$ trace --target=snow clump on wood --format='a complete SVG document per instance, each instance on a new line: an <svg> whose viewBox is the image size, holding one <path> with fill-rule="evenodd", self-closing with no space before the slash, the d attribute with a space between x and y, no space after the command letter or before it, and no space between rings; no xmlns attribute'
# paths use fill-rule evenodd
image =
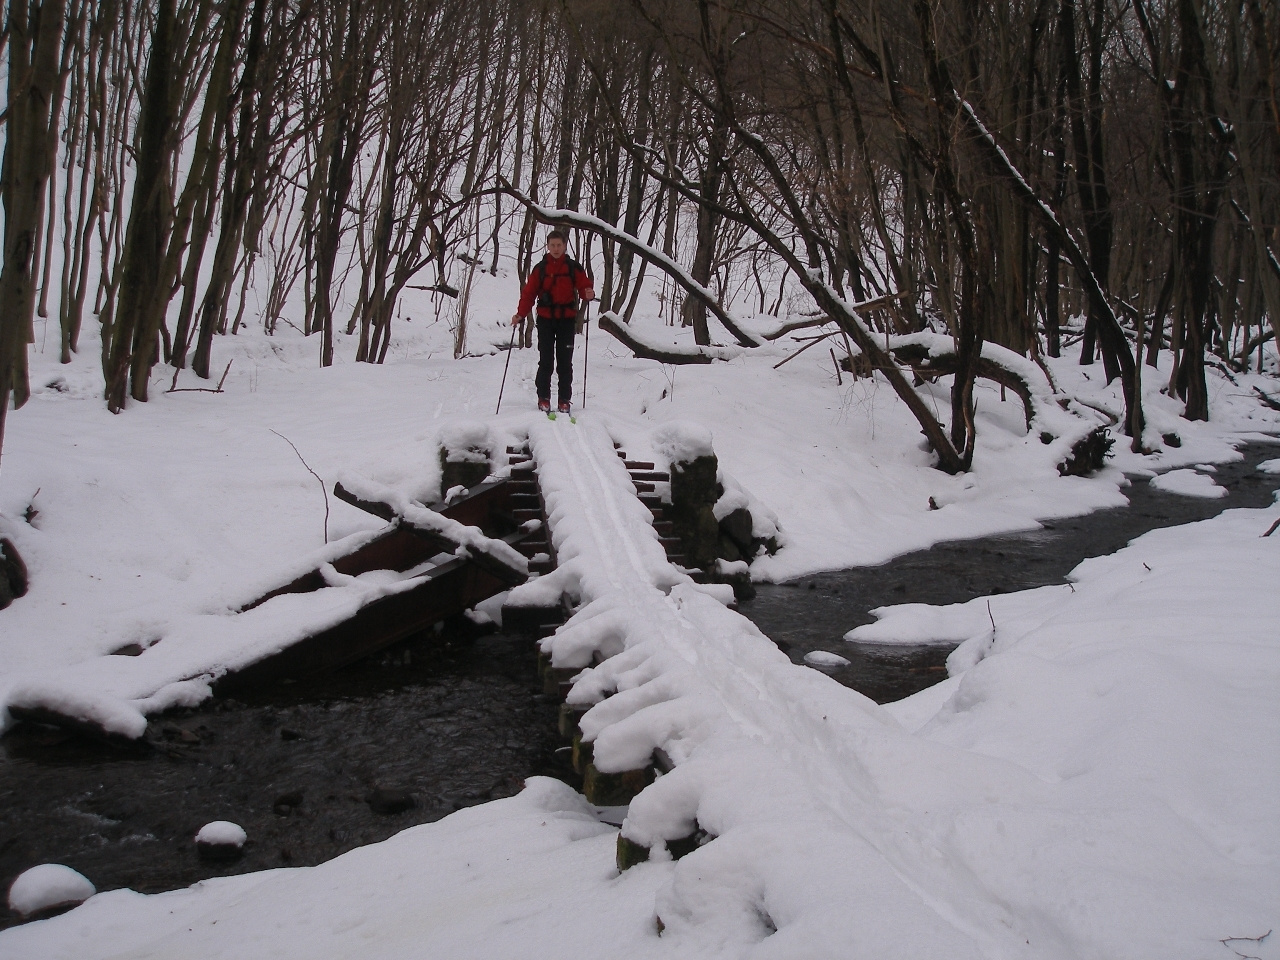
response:
<svg viewBox="0 0 1280 960"><path fill-rule="evenodd" d="M703 456L714 456L712 432L705 426L689 421L672 421L657 428L652 435L652 443L654 451L671 463L688 462Z"/></svg>
<svg viewBox="0 0 1280 960"><path fill-rule="evenodd" d="M488 424L469 420L448 424L440 430L439 443L442 448L448 451L448 459L453 461L488 462L495 445Z"/></svg>

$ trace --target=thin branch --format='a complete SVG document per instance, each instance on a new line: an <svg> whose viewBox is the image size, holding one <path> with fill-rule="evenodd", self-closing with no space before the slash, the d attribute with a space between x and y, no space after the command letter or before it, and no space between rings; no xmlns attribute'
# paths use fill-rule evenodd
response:
<svg viewBox="0 0 1280 960"><path fill-rule="evenodd" d="M1280 410L1280 402L1256 386L1252 386L1254 391L1265 405L1274 410Z"/></svg>
<svg viewBox="0 0 1280 960"><path fill-rule="evenodd" d="M1261 959L1251 954L1244 954L1234 948L1231 944L1237 942L1250 942L1260 944L1270 937L1272 930L1268 930L1268 932L1258 937L1234 937L1220 938L1219 942L1236 954L1242 960L1259 960Z"/></svg>
<svg viewBox="0 0 1280 960"><path fill-rule="evenodd" d="M228 362L223 374L218 383L216 388L180 388L176 387L178 376L182 368L175 368L175 371L170 389L165 393L188 392L206 392L218 394L223 393L223 387L233 360Z"/></svg>
<svg viewBox="0 0 1280 960"><path fill-rule="evenodd" d="M833 330L829 332L811 340L799 349L782 360L773 365L773 369L777 369L784 364L797 357L811 347L831 336L837 332Z"/></svg>
<svg viewBox="0 0 1280 960"><path fill-rule="evenodd" d="M269 428L272 433L284 440L293 450L309 473L315 478L320 485L324 499L325 507L324 532L324 542L328 544L328 525L330 509L327 490L323 481L302 456L295 444L288 438L273 429Z"/></svg>

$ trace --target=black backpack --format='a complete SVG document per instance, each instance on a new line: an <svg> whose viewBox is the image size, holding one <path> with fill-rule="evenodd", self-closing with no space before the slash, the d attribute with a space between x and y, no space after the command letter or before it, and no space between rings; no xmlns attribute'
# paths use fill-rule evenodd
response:
<svg viewBox="0 0 1280 960"><path fill-rule="evenodd" d="M568 271L566 279L568 288L567 296L561 281L562 275L548 277L546 266L548 259L545 255L536 268L539 272L539 293L537 303L539 308L546 309L552 319L571 319L577 317L579 302L577 284L578 275L584 271L583 267L574 260L565 256L565 261Z"/></svg>

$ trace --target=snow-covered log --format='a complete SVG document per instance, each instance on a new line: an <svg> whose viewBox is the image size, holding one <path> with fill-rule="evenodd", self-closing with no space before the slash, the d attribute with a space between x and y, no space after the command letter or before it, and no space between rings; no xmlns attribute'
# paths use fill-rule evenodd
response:
<svg viewBox="0 0 1280 960"><path fill-rule="evenodd" d="M1064 475L1087 475L1101 466L1113 442L1103 429L1065 410L1065 398L1058 396L1046 373L1033 361L1005 347L989 342L983 344L981 355L975 363L976 376L999 384L1017 394L1022 402L1028 433L1035 431L1043 444L1061 443L1064 449L1057 468ZM919 376L929 378L955 373L958 362L955 345L950 336L929 332L888 337L887 350L896 362L912 369Z"/></svg>
<svg viewBox="0 0 1280 960"><path fill-rule="evenodd" d="M983 343L981 356L976 362L976 376L991 380L1015 392L1023 402L1027 428L1030 429L1039 409L1043 408L1045 401L1054 402L1052 387L1039 367L1023 356L993 343ZM959 360L953 339L943 334L924 332L889 337L889 353L900 363L911 368L918 376L930 378L955 373Z"/></svg>
<svg viewBox="0 0 1280 960"><path fill-rule="evenodd" d="M660 343L645 337L643 333L632 327L612 311L606 311L599 316L599 327L614 336L638 357L671 364L704 364L719 360L730 360L742 355L743 349L738 347L716 346L690 346L673 342Z"/></svg>

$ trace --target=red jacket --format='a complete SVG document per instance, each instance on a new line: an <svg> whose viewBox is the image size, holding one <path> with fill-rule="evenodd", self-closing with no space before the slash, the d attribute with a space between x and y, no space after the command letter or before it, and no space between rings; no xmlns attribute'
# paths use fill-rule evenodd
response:
<svg viewBox="0 0 1280 960"><path fill-rule="evenodd" d="M570 271L570 257L564 256L557 259L547 255L532 271L521 292L517 315L524 317L537 301L537 317L542 318L570 319L576 317L577 313L574 294L585 299L586 293L593 285L584 268L574 262Z"/></svg>

